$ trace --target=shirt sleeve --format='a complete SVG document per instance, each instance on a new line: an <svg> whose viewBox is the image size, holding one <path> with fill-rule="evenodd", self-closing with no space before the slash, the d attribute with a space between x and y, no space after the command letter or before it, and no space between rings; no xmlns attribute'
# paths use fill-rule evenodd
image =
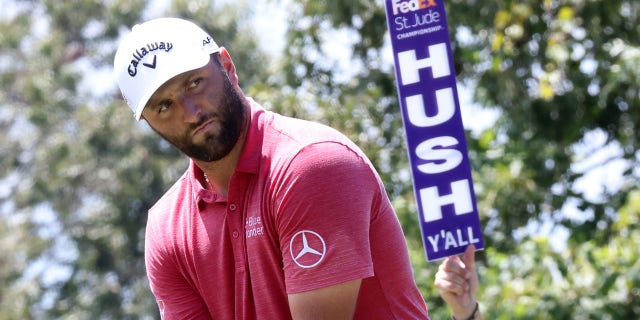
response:
<svg viewBox="0 0 640 320"><path fill-rule="evenodd" d="M162 239L166 236L166 233L159 232L154 226L158 219L151 216L147 224L145 239L145 262L151 289L156 299L162 320L188 319L199 320L211 319L207 308L204 302L200 296L179 270L175 257L167 247L167 241Z"/></svg>
<svg viewBox="0 0 640 320"><path fill-rule="evenodd" d="M298 153L280 176L282 177L276 192L276 223L279 233L287 293L297 293L373 276L373 267L369 236L369 229L375 204L379 200L381 188L374 169L362 153L349 146L335 142L322 142L307 146Z"/></svg>

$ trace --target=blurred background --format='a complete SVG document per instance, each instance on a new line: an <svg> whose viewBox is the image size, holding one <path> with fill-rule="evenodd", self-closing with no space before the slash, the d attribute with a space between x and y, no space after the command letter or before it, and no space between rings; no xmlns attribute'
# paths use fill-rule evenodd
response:
<svg viewBox="0 0 640 320"><path fill-rule="evenodd" d="M235 62L244 91L270 109L288 115L323 122L344 132L365 150L381 174L405 231L417 280L433 319L447 319L448 312L432 283L439 262L426 262L419 229L393 69L383 1L293 0L236 1L138 0L0 0L0 319L156 319L160 318L146 279L142 258L146 211L186 168L188 160L141 122L137 122L117 91L111 67L118 40L136 23L160 16L176 16L195 20L229 50ZM445 0L472 167L486 249L477 255L481 284L479 299L486 319L640 319L640 132L640 0Z"/></svg>

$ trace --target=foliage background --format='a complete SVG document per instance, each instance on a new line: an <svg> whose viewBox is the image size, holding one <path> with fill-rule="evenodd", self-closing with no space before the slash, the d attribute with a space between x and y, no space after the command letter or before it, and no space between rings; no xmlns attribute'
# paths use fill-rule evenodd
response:
<svg viewBox="0 0 640 320"><path fill-rule="evenodd" d="M170 1L114 0L106 1L0 0L0 253L0 319L158 319L157 309L146 283L142 256L146 211L186 167L186 160L142 123L134 122L109 76L117 39L134 23L163 14L195 19L232 53L245 92L275 111L330 124L347 134L365 150L380 171L406 233L417 280L434 319L445 319L448 313L432 284L437 264L425 262L410 181L401 119L395 90L383 4L370 1L300 0L264 2L282 8L286 32L281 52L266 54L258 41L266 31L252 27L254 1ZM498 114L497 122L476 123L484 118L467 117L468 133L468 142L487 249L478 253L481 308L487 319L630 319L640 317L640 191L638 185L640 101L640 2L633 0L446 0L459 84L471 91L475 105Z"/></svg>

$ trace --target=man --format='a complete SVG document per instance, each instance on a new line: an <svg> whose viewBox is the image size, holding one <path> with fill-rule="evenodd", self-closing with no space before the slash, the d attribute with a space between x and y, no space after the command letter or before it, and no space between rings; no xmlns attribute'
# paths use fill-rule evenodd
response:
<svg viewBox="0 0 640 320"><path fill-rule="evenodd" d="M191 158L190 166L184 174L149 211L145 244L145 260L150 285L164 319L427 319L427 309L414 282L404 237L379 177L363 152L343 135L325 126L282 116L266 110L242 93L234 64L227 50L217 45L210 35L191 22L173 18L161 18L137 25L121 44L115 56L114 67L120 89L137 120L143 119L161 136ZM456 258L446 260L441 267L437 284L456 316L467 318L474 311L477 282L471 247L463 262Z"/></svg>

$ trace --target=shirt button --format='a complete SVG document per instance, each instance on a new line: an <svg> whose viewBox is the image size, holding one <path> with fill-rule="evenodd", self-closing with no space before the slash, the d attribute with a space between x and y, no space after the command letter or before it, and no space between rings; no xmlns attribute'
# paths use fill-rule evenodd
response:
<svg viewBox="0 0 640 320"><path fill-rule="evenodd" d="M229 206L229 210L231 211L235 211L237 209L237 205L235 203L231 203Z"/></svg>
<svg viewBox="0 0 640 320"><path fill-rule="evenodd" d="M239 237L239 233L236 229L235 231L233 231L232 235L234 239L237 239Z"/></svg>

